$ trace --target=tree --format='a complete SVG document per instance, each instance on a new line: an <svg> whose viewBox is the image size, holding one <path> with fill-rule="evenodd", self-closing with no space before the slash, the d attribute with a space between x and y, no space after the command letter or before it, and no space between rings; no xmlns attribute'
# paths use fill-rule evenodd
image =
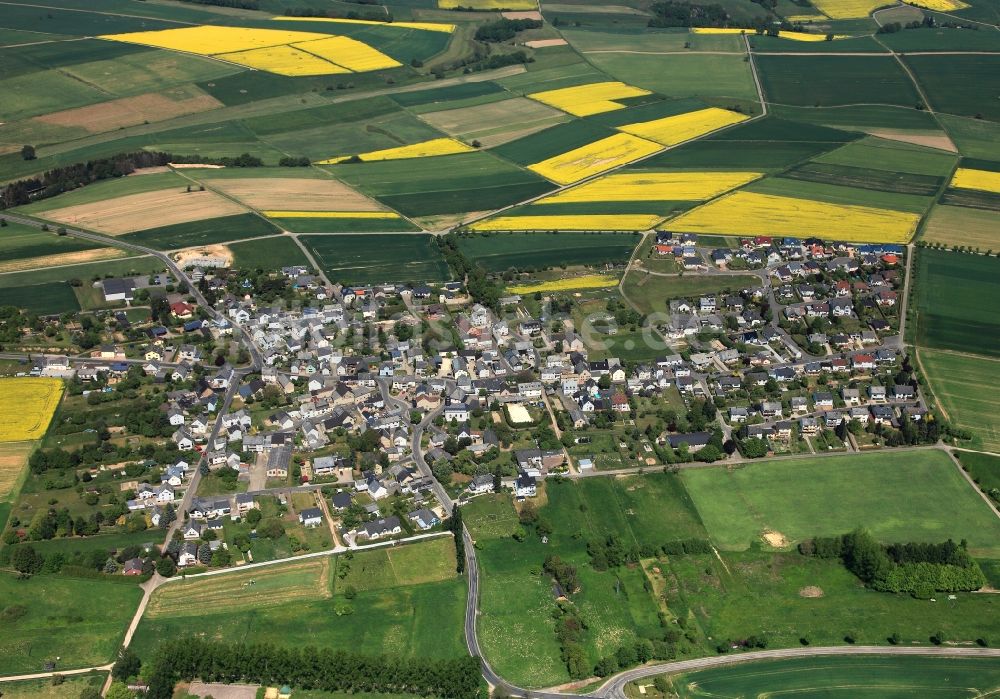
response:
<svg viewBox="0 0 1000 699"><path fill-rule="evenodd" d="M499 465L494 469L493 480L493 489L495 493L500 493L502 490L502 474Z"/></svg>
<svg viewBox="0 0 1000 699"><path fill-rule="evenodd" d="M113 682L105 696L108 699L133 699L134 695L123 682Z"/></svg>
<svg viewBox="0 0 1000 699"><path fill-rule="evenodd" d="M125 681L130 678L138 675L142 664L141 659L130 648L124 648L119 651L118 657L112 669L112 677L117 680Z"/></svg>
<svg viewBox="0 0 1000 699"><path fill-rule="evenodd" d="M45 561L44 557L37 553L31 545L17 547L11 555L10 561L15 570L24 575L30 575L38 572L42 567Z"/></svg>
<svg viewBox="0 0 1000 699"><path fill-rule="evenodd" d="M246 519L247 523L251 526L256 526L261 520L263 515L260 510L255 508L250 510L246 515Z"/></svg>
<svg viewBox="0 0 1000 699"><path fill-rule="evenodd" d="M173 559L169 557L163 557L157 562L156 567L157 573L163 577L170 578L176 573L177 568Z"/></svg>
<svg viewBox="0 0 1000 699"><path fill-rule="evenodd" d="M23 160L28 161L36 159L36 152L34 146L28 145L23 145L21 151L21 156Z"/></svg>

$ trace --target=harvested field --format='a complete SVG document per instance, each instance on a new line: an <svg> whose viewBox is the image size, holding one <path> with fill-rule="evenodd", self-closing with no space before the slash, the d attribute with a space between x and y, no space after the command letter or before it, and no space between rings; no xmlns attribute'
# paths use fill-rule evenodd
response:
<svg viewBox="0 0 1000 699"><path fill-rule="evenodd" d="M963 245L984 250L1000 250L1000 212L984 209L939 205L934 208L925 225L920 239L929 243L940 243L948 246Z"/></svg>
<svg viewBox="0 0 1000 699"><path fill-rule="evenodd" d="M536 11L510 11L506 12L502 12L501 14L503 18L512 20L523 19L542 20L543 18L540 12Z"/></svg>
<svg viewBox="0 0 1000 699"><path fill-rule="evenodd" d="M28 459L35 445L31 442L8 442L0 445L0 501L6 499L12 492L21 474L27 466Z"/></svg>
<svg viewBox="0 0 1000 699"><path fill-rule="evenodd" d="M128 255L126 251L115 248L100 248L88 250L50 255L23 259L0 261L0 273L22 271L41 268L77 264L124 257Z"/></svg>
<svg viewBox="0 0 1000 699"><path fill-rule="evenodd" d="M569 120L563 112L524 97L518 97L498 102L433 112L421 115L422 119L432 126L450 135L468 141L477 140L485 147L497 146Z"/></svg>
<svg viewBox="0 0 1000 699"><path fill-rule="evenodd" d="M145 614L150 619L165 617L200 616L207 608L216 611L238 611L277 606L296 601L312 601L331 597L329 574L332 559L323 557L208 578L179 581L160 588L152 597Z"/></svg>
<svg viewBox="0 0 1000 699"><path fill-rule="evenodd" d="M334 209L340 211L376 211L384 208L374 200L358 192L347 185L332 179L298 178L203 178L206 185L240 201L248 207L259 210L283 210L322 211Z"/></svg>
<svg viewBox="0 0 1000 699"><path fill-rule="evenodd" d="M496 10L536 10L538 6L536 0L438 0L437 4L440 9L454 9L460 7L483 11Z"/></svg>
<svg viewBox="0 0 1000 699"><path fill-rule="evenodd" d="M0 394L6 399L0 406L0 442L17 442L37 439L44 435L62 395L63 385L61 380L45 378L0 378Z"/></svg>
<svg viewBox="0 0 1000 699"><path fill-rule="evenodd" d="M245 213L245 208L211 191L187 191L171 188L120 197L103 201L60 208L41 212L39 216L58 222L90 229L113 235L119 235L147 229L153 224L158 227L205 219Z"/></svg>
<svg viewBox="0 0 1000 699"><path fill-rule="evenodd" d="M124 127L150 122L164 121L181 116L215 109L223 106L221 102L194 86L181 86L169 90L113 100L94 105L60 111L38 117L33 120L50 125L84 129L90 133L101 133Z"/></svg>
<svg viewBox="0 0 1000 699"><path fill-rule="evenodd" d="M923 133L912 131L896 131L870 130L866 133L880 138L929 147L956 153L958 150L948 135L942 132L937 134L933 133Z"/></svg>
<svg viewBox="0 0 1000 699"><path fill-rule="evenodd" d="M564 39L543 39L539 40L527 41L523 44L531 48L541 48L566 45L569 43Z"/></svg>

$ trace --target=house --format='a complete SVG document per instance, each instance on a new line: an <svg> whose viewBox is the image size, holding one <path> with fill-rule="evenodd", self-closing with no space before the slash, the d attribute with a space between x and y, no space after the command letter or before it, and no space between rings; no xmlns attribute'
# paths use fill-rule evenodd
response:
<svg viewBox="0 0 1000 699"><path fill-rule="evenodd" d="M475 476L468 486L468 489L471 493L476 494L489 493L494 491L494 476L487 474Z"/></svg>
<svg viewBox="0 0 1000 699"><path fill-rule="evenodd" d="M391 516L386 518L367 523L361 526L357 531L357 539L377 540L383 538L400 534L402 531L401 523L398 517Z"/></svg>
<svg viewBox="0 0 1000 699"><path fill-rule="evenodd" d="M267 453L266 470L266 476L269 478L287 478L289 471L289 466L291 458L291 446L283 446L281 447L273 448Z"/></svg>
<svg viewBox="0 0 1000 699"><path fill-rule="evenodd" d="M331 504L334 510L339 511L346 510L352 504L353 496L349 491L340 491L332 495Z"/></svg>
<svg viewBox="0 0 1000 699"><path fill-rule="evenodd" d="M679 448L682 444L686 444L690 453L695 453L705 447L709 442L711 435L707 432L697 432L693 433L668 435L666 439L667 443L673 448Z"/></svg>
<svg viewBox="0 0 1000 699"><path fill-rule="evenodd" d="M252 493L238 493L235 497L235 506L238 513L242 514L257 508L257 504Z"/></svg>
<svg viewBox="0 0 1000 699"><path fill-rule="evenodd" d="M185 567L197 564L198 560L197 556L198 550L198 545L193 542L187 542L182 545L178 557L178 561L177 563L179 567Z"/></svg>
<svg viewBox="0 0 1000 699"><path fill-rule="evenodd" d="M322 524L323 518L322 511L318 508L308 508L299 512L299 520L302 525L308 527L315 527Z"/></svg>
<svg viewBox="0 0 1000 699"><path fill-rule="evenodd" d="M517 478L514 483L514 492L515 496L520 498L527 497L534 497L537 491L536 482L536 478L523 472Z"/></svg>
<svg viewBox="0 0 1000 699"><path fill-rule="evenodd" d="M427 530L440 523L440 519L431 511L425 508L421 508L412 512L408 513L407 517L419 530Z"/></svg>
<svg viewBox="0 0 1000 699"><path fill-rule="evenodd" d="M138 557L127 560L124 564L122 574L126 576L137 576L142 575L142 560Z"/></svg>
<svg viewBox="0 0 1000 699"><path fill-rule="evenodd" d="M465 403L456 403L446 407L444 413L444 420L451 422L465 422L469 421L470 411L468 407Z"/></svg>
<svg viewBox="0 0 1000 699"><path fill-rule="evenodd" d="M192 318L195 310L194 306L185 302L178 302L170 305L171 314L181 320L188 320Z"/></svg>

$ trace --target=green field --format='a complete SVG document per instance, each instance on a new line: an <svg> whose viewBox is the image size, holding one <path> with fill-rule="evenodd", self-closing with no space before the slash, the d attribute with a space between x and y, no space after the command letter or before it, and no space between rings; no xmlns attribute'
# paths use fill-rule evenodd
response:
<svg viewBox="0 0 1000 699"><path fill-rule="evenodd" d="M662 70L662 60L654 55L628 54L589 54L588 58L599 68L616 78L670 97L696 97L757 102L757 94L749 65L740 54L729 55L686 53L676 55L677 66L671 70Z"/></svg>
<svg viewBox="0 0 1000 699"><path fill-rule="evenodd" d="M368 236L358 235L328 236L301 236L300 241L306 245L331 281L349 284L366 284L386 282L423 281L446 281L450 275L448 268L432 236L415 234L377 234Z"/></svg>
<svg viewBox="0 0 1000 699"><path fill-rule="evenodd" d="M309 261L294 240L289 237L274 237L265 239L235 243L227 246L233 254L234 258L233 267L248 269L276 270L286 266L301 265L308 265Z"/></svg>
<svg viewBox="0 0 1000 699"><path fill-rule="evenodd" d="M947 176L958 161L956 155L938 150L876 137L866 137L818 157L814 161L822 163L884 170L893 173L909 173L932 176Z"/></svg>
<svg viewBox="0 0 1000 699"><path fill-rule="evenodd" d="M731 472L724 469L697 469L684 472L683 479L714 542L725 550L743 550L755 543L768 531L779 532L792 544L814 536L833 536L864 526L883 542L939 542L948 538L969 540L971 550L990 557L1000 553L1000 522L971 489L945 454L930 449L917 452L899 452L753 463Z"/></svg>
<svg viewBox="0 0 1000 699"><path fill-rule="evenodd" d="M0 288L0 306L17 306L42 315L51 315L80 310L80 304L71 286L65 282L50 282L46 283L4 287Z"/></svg>
<svg viewBox="0 0 1000 699"><path fill-rule="evenodd" d="M294 217L296 218L275 218L270 220L285 230L296 233L345 233L414 232L421 230L406 219L401 217L387 219L375 218L322 218Z"/></svg>
<svg viewBox="0 0 1000 699"><path fill-rule="evenodd" d="M813 172L819 171L821 182L794 178L795 170L782 177L772 177L749 184L746 190L767 194L813 200L836 204L850 204L917 213L923 213L932 203L931 197L936 191L935 183L940 184L941 180L926 176L914 175L891 177L874 170L817 165L812 167ZM902 189L912 193L903 193L887 189L891 186L897 190ZM864 184L867 188L862 188L856 184Z"/></svg>
<svg viewBox="0 0 1000 699"><path fill-rule="evenodd" d="M996 489L1000 494L1000 457L990 454L956 451L955 454L959 459L962 465L980 488L988 493Z"/></svg>
<svg viewBox="0 0 1000 699"><path fill-rule="evenodd" d="M749 696L761 697L787 694L814 697L865 699L885 699L889 697L923 696L944 699L964 699L972 695L988 695L1000 691L1000 670L994 660L985 658L871 657L858 656L764 661L670 676L672 689L680 699L697 699L702 697L731 698ZM626 695L631 699L642 697L635 685L629 685ZM650 699L660 699L661 695L649 686L644 696Z"/></svg>
<svg viewBox="0 0 1000 699"><path fill-rule="evenodd" d="M555 234L542 234L520 233L462 236L458 238L459 248L466 256L480 264L489 271L499 272L510 269L539 268L563 265L601 265L607 262L621 263L627 260L642 237L634 234L603 233L591 234L562 232Z"/></svg>
<svg viewBox="0 0 1000 699"><path fill-rule="evenodd" d="M688 275L672 277L657 276L633 270L626 275L622 289L623 295L636 306L640 312L648 314L654 312L667 313L670 299L696 297L704 294L755 287L760 285L759 277L744 275L729 275L708 277Z"/></svg>
<svg viewBox="0 0 1000 699"><path fill-rule="evenodd" d="M358 551L336 557L295 561L244 572L174 583L164 587L153 597L134 639L133 648L147 659L160 640L170 635L203 635L232 642L249 641L291 645L318 645L375 654L384 653L406 658L422 657L447 658L461 656L466 651L461 631L465 605L465 582L455 574L453 545L448 538L395 548L390 551ZM357 592L352 600L344 596L350 586Z"/></svg>
<svg viewBox="0 0 1000 699"><path fill-rule="evenodd" d="M83 691L89 688L99 690L103 683L106 673L97 673L91 675L60 677L58 682L48 679L17 682L3 682L4 699L78 699Z"/></svg>
<svg viewBox="0 0 1000 699"><path fill-rule="evenodd" d="M944 56L922 55L918 56L910 55L903 59L916 76L934 109L950 114L997 120L1000 116L1000 105L994 97L1000 87L1000 55L954 55Z"/></svg>
<svg viewBox="0 0 1000 699"><path fill-rule="evenodd" d="M1000 159L1000 124L989 121L943 114L938 117L962 154L969 157L992 159Z"/></svg>
<svg viewBox="0 0 1000 699"><path fill-rule="evenodd" d="M992 407L996 405L995 387L1000 379L1000 360L994 357L985 357L947 351L934 350L922 347L917 350L920 361L935 397L947 417L957 426L971 431L974 435L973 444L992 451L1000 451L1000 417Z"/></svg>
<svg viewBox="0 0 1000 699"><path fill-rule="evenodd" d="M9 223L5 226L0 228L0 252L4 262L93 249L101 246L95 243L66 236L59 236L54 232L47 232L34 227L16 223Z"/></svg>
<svg viewBox="0 0 1000 699"><path fill-rule="evenodd" d="M757 56L756 61L767 100L778 104L816 107L865 103L913 106L920 100L912 83L897 62L892 57L853 56L846 54L841 56Z"/></svg>
<svg viewBox="0 0 1000 699"><path fill-rule="evenodd" d="M940 127L934 117L925 110L917 110L914 105L893 106L889 105L862 105L827 107L782 105L772 105L772 112L777 117L807 124L822 125L852 131L866 132L870 130L926 133L931 132L940 133Z"/></svg>
<svg viewBox="0 0 1000 699"><path fill-rule="evenodd" d="M916 314L914 342L920 347L953 350L959 352L1000 356L1000 310L991 304L984 304L983 299L996 298L1000 290L1000 259L928 249L918 251L916 260L914 302Z"/></svg>
<svg viewBox="0 0 1000 699"><path fill-rule="evenodd" d="M279 231L273 224L255 214L248 213L197 221L149 229L121 236L122 240L161 250L168 250L213 244L275 234Z"/></svg>
<svg viewBox="0 0 1000 699"><path fill-rule="evenodd" d="M59 658L59 667L68 669L103 664L111 661L127 625L142 596L138 586L48 575L39 575L26 580L19 580L5 572L0 577L0 613L6 633L0 643L0 673L11 674L43 672L45 662Z"/></svg>

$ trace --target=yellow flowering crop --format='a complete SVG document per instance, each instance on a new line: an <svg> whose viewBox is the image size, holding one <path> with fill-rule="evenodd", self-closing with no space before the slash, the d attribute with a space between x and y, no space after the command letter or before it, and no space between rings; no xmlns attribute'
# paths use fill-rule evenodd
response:
<svg viewBox="0 0 1000 699"><path fill-rule="evenodd" d="M401 65L398 61L363 43L349 37L335 36L312 41L292 44L296 48L301 49L319 57L355 72L362 72L392 68Z"/></svg>
<svg viewBox="0 0 1000 699"><path fill-rule="evenodd" d="M628 134L616 134L528 166L529 169L559 184L569 184L632 162L657 152L663 148L659 144Z"/></svg>
<svg viewBox="0 0 1000 699"><path fill-rule="evenodd" d="M907 4L935 11L946 12L954 11L969 8L968 4L959 0L905 0Z"/></svg>
<svg viewBox="0 0 1000 699"><path fill-rule="evenodd" d="M537 292L572 290L579 289L605 288L617 285L619 280L615 277L610 275L586 275L532 284L518 285L508 287L509 292L517 294L525 294Z"/></svg>
<svg viewBox="0 0 1000 699"><path fill-rule="evenodd" d="M528 94L528 97L576 116L586 116L624 108L624 105L618 103L613 100L648 95L650 91L634 87L618 81L608 81Z"/></svg>
<svg viewBox="0 0 1000 699"><path fill-rule="evenodd" d="M0 405L0 442L33 440L41 438L45 433L62 395L63 384L60 380L47 378L0 378L0 394L4 399Z"/></svg>
<svg viewBox="0 0 1000 699"><path fill-rule="evenodd" d="M521 11L534 10L538 10L537 0L438 0L437 6L441 9L454 9L460 7L469 8L475 10L517 10Z"/></svg>
<svg viewBox="0 0 1000 699"><path fill-rule="evenodd" d="M444 33L454 33L456 25L447 23L415 22L382 22L370 20L336 18L316 17L298 17L276 16L271 20L288 21L321 22L369 25L396 28L414 29Z"/></svg>
<svg viewBox="0 0 1000 699"><path fill-rule="evenodd" d="M322 39L329 35L314 32L222 26L194 26L184 28L106 35L99 38L205 55L212 55L270 47L315 39Z"/></svg>
<svg viewBox="0 0 1000 699"><path fill-rule="evenodd" d="M651 172L647 173L612 174L540 200L539 204L596 202L669 201L696 201L708 199L746 184L762 176L762 173L750 172Z"/></svg>
<svg viewBox="0 0 1000 699"><path fill-rule="evenodd" d="M813 42L826 41L826 34L789 31L782 30L777 34L781 38L797 41ZM692 28L692 33L699 34L747 34L752 37L757 35L755 30L750 29L732 28L709 28ZM846 35L835 35L833 39L839 39L848 38ZM813 19L818 19L820 16L813 16Z"/></svg>
<svg viewBox="0 0 1000 699"><path fill-rule="evenodd" d="M641 231L650 229L663 219L664 215L652 214L583 214L579 215L544 215L502 216L472 224L471 229L482 231L510 231L555 230L578 231L582 230L621 231Z"/></svg>
<svg viewBox="0 0 1000 699"><path fill-rule="evenodd" d="M813 0L812 5L824 14L832 19L846 19L867 17L876 9L887 4L885 0Z"/></svg>
<svg viewBox="0 0 1000 699"><path fill-rule="evenodd" d="M296 211L274 210L266 210L262 212L267 218L321 218L344 219L395 219L400 218L398 214L391 212L376 211L354 212L324 211Z"/></svg>
<svg viewBox="0 0 1000 699"><path fill-rule="evenodd" d="M616 127L620 131L648 139L667 146L671 146L705 134L723 127L744 121L750 117L743 114L715 107L703 109L646 122L634 123Z"/></svg>
<svg viewBox="0 0 1000 699"><path fill-rule="evenodd" d="M853 242L905 243L910 240L920 219L918 214L862 206L834 204L810 200L740 191L729 195L693 210L667 223L666 227L674 231L713 234L812 237Z"/></svg>
<svg viewBox="0 0 1000 699"><path fill-rule="evenodd" d="M444 137L414 144L357 154L359 158L365 162L416 158L437 156L469 152L475 149L455 139ZM316 164L339 164L351 159L353 155L344 155L320 161Z"/></svg>
<svg viewBox="0 0 1000 699"><path fill-rule="evenodd" d="M276 46L232 53L220 54L215 57L237 64L286 76L312 76L352 72L345 68L331 63L310 53L285 45Z"/></svg>
<svg viewBox="0 0 1000 699"><path fill-rule="evenodd" d="M987 171L983 170L964 168L958 168L955 173L951 181L950 186L956 188L977 190L998 193L1000 193L1000 172Z"/></svg>

